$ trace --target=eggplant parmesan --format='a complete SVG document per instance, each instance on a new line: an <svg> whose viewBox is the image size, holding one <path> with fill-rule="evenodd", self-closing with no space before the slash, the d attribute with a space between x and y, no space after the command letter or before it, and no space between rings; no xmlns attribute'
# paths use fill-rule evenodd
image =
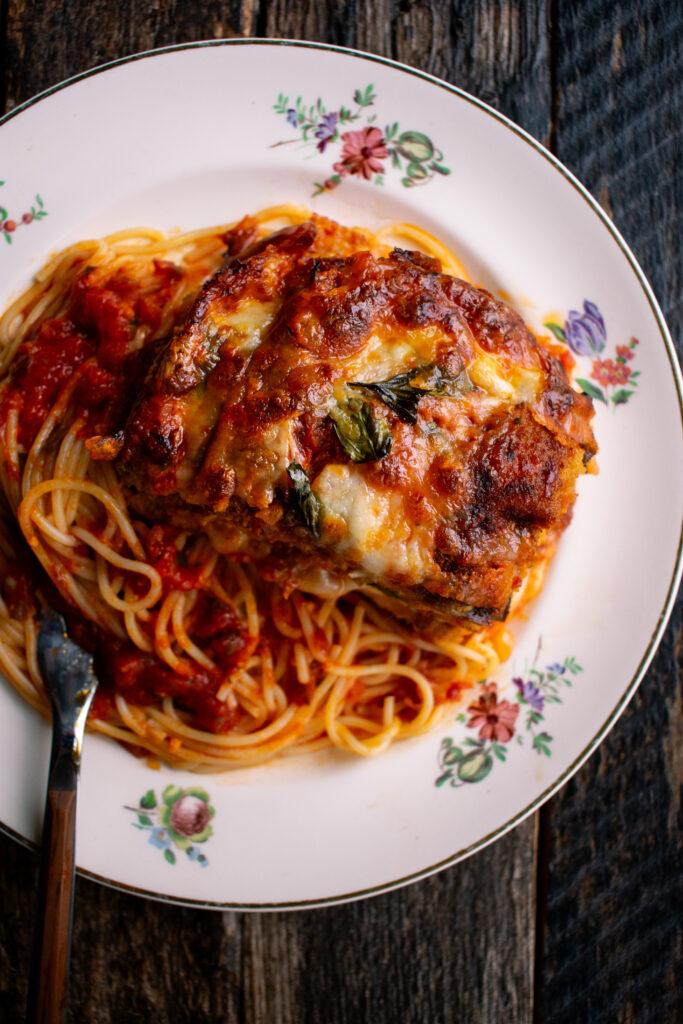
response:
<svg viewBox="0 0 683 1024"><path fill-rule="evenodd" d="M330 596L361 588L400 617L430 629L455 622L482 624L507 617L512 597L531 570L546 562L571 517L578 475L593 469L592 402L573 388L567 370L550 346L539 342L512 308L478 287L443 272L437 258L396 248L385 256L371 253L360 233L314 217L259 240L247 219L227 237L229 255L223 267L203 286L186 318L157 354L122 432L89 441L92 458L114 459L131 507L147 518L207 532L218 551L254 564L262 577L276 581L286 592L297 589Z"/></svg>

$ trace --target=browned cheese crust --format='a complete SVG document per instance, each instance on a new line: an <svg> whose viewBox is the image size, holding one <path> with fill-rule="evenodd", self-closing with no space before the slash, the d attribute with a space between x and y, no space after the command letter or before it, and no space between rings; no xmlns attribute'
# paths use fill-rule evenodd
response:
<svg viewBox="0 0 683 1024"><path fill-rule="evenodd" d="M203 287L185 323L162 349L132 412L117 465L134 507L148 516L208 530L218 548L255 561L261 572L290 587L376 586L414 610L479 622L503 617L526 571L550 550L571 517L576 480L596 452L590 398L574 390L562 365L528 330L518 313L480 288L442 273L438 260L398 249L378 259L363 247L363 235L315 219L255 243L243 224L234 236L226 266Z"/></svg>

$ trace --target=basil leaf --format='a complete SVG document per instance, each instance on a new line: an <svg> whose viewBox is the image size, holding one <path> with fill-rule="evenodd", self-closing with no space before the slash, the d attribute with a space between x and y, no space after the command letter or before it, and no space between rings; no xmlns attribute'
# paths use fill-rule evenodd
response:
<svg viewBox="0 0 683 1024"><path fill-rule="evenodd" d="M419 367L405 373L381 382L368 383L362 382L349 382L348 387L368 390L377 395L380 400L394 410L404 422L415 424L417 420L418 403L421 397L428 395L451 397L456 397L468 391L477 390L464 369L455 377L441 370L438 366L430 365L423 367Z"/></svg>
<svg viewBox="0 0 683 1024"><path fill-rule="evenodd" d="M293 487L297 503L305 524L317 540L320 535L320 523L322 512L322 503L312 490L306 473L299 463L294 461L286 468Z"/></svg>
<svg viewBox="0 0 683 1024"><path fill-rule="evenodd" d="M456 397L471 391L479 390L477 386L471 381L465 368L458 375L454 377L448 374L444 374L436 367L435 371L439 376L435 383L434 387L429 390L428 393L435 396Z"/></svg>
<svg viewBox="0 0 683 1024"><path fill-rule="evenodd" d="M385 419L375 420L370 403L353 399L344 404L340 404L330 413L338 439L344 450L354 462L361 463L382 460L391 450L392 437Z"/></svg>
<svg viewBox="0 0 683 1024"><path fill-rule="evenodd" d="M411 386L411 380L421 371L417 369L381 382L372 383L356 382L349 382L348 387L358 389L362 389L372 392L385 404L395 411L403 421L413 424L417 423L417 408L419 400L424 392Z"/></svg>

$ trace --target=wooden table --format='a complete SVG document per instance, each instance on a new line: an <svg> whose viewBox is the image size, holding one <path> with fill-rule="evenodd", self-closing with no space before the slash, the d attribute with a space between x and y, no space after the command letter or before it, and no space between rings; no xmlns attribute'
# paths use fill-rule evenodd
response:
<svg viewBox="0 0 683 1024"><path fill-rule="evenodd" d="M683 1019L683 891L683 696L681 680L681 607L680 600L655 660L633 702L599 750L552 802L499 842L463 863L406 889L342 907L291 913L243 914L198 911L148 902L79 879L77 883L70 1020L81 1022L264 1022L484 1024L539 1021L671 1022ZM673 2L624 0L613 7L598 0L530 0L524 3L446 0L270 0L0 0L0 110L6 110L70 75L133 52L178 42L230 36L273 36L326 41L383 54L426 70L470 91L514 119L553 151L589 188L632 246L680 343L683 316L681 238L681 120L683 113L683 8ZM19 1021L24 1008L36 886L36 857L0 835L0 1021Z"/></svg>

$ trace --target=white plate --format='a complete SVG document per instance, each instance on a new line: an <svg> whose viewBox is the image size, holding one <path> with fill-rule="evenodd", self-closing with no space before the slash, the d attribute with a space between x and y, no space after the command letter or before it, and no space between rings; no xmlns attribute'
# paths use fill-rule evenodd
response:
<svg viewBox="0 0 683 1024"><path fill-rule="evenodd" d="M376 760L318 755L212 777L150 768L100 736L87 737L78 810L78 864L82 871L116 886L175 901L246 908L323 904L374 893L426 875L486 845L540 805L596 747L634 692L664 629L679 579L683 467L680 373L660 310L634 258L595 202L564 168L519 128L476 100L435 79L376 57L311 44L233 41L170 49L126 60L73 80L14 111L0 125L0 210L6 242L0 237L0 301L5 304L52 252L76 240L142 223L168 229L224 222L283 200L304 203L342 222L373 226L390 219L411 220L436 234L459 254L476 282L508 295L535 328L553 319L581 350L578 375L608 400L596 400L600 475L582 478L574 520L561 544L544 591L526 621L517 625L517 649L493 691L472 700L488 699L488 721L467 710L443 732L398 745ZM42 813L49 744L48 728L6 684L0 691L3 743L0 749L0 819L8 831L35 842ZM313 197L316 182L328 182L354 142L368 144L384 173L342 175L338 185ZM181 837L197 799L215 810L209 837ZM314 134L344 107L350 117L337 131L364 135L327 142ZM396 125L384 149L394 149L401 166L397 169L377 141ZM312 143L301 142L306 123Z"/></svg>

